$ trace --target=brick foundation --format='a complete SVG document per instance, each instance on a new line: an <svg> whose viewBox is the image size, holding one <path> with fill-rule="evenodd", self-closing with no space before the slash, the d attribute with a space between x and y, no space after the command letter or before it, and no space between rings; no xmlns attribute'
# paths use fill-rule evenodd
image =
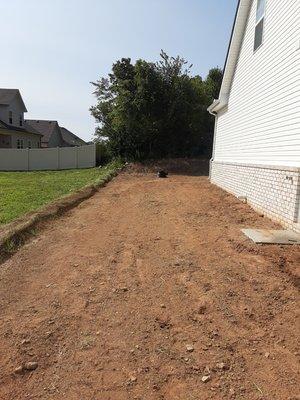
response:
<svg viewBox="0 0 300 400"><path fill-rule="evenodd" d="M237 196L245 196L248 203L255 209L261 212L265 215L278 222L285 227L300 232L300 214L299 210L300 202L300 168L278 167L259 165L249 165L245 164L211 161L210 170L210 176L211 182L219 186L225 190Z"/></svg>

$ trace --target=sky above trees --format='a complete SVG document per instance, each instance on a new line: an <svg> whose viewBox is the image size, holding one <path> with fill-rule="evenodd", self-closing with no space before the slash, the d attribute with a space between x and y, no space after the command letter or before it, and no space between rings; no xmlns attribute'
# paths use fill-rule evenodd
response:
<svg viewBox="0 0 300 400"><path fill-rule="evenodd" d="M234 16L237 0L219 0L215 1L199 0L105 0L11 0L0 4L1 23L0 27L2 48L2 54L0 66L0 87L20 88L28 110L27 118L54 119L85 139L91 139L94 132L95 122L88 110L95 100L92 94L93 88L90 83L107 74L111 69L112 63L123 57L131 57L133 61L140 58L150 61L157 60L161 49L174 56L180 55L193 64L192 73L205 77L211 67L223 67Z"/></svg>

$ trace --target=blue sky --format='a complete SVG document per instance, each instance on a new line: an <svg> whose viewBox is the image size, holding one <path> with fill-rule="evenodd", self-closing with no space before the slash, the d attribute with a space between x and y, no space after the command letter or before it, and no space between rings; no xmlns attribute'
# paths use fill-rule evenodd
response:
<svg viewBox="0 0 300 400"><path fill-rule="evenodd" d="M1 21L0 28L1 38L0 87L20 89L28 110L27 118L46 119L53 119L85 139L92 139L95 123L89 112L89 107L95 103L90 82L108 74L113 62L122 57L141 58L151 61L158 60L160 49L164 49L169 55L180 55L193 64L192 72L205 77L211 67L218 66L223 67L234 16L237 0L39 0L10 0L0 2L0 11Z"/></svg>

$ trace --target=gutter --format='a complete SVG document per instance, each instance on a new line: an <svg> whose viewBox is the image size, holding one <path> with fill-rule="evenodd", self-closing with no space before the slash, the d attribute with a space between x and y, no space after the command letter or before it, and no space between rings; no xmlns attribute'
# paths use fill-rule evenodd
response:
<svg viewBox="0 0 300 400"><path fill-rule="evenodd" d="M208 107L207 111L212 115L217 115L217 112L221 110L222 109L227 106L228 102L228 95L224 96L224 95L219 98L220 99L214 100L214 102Z"/></svg>
<svg viewBox="0 0 300 400"><path fill-rule="evenodd" d="M207 109L207 110L211 115L215 116L218 114L214 111L216 107L220 104L220 100L214 100L214 101Z"/></svg>
<svg viewBox="0 0 300 400"><path fill-rule="evenodd" d="M238 2L231 35L226 57L225 63L223 71L223 78L221 88L220 87L219 99L214 101L212 105L208 108L208 112L213 115L214 115L228 104L229 96L233 79L245 32L248 17L252 1L253 0L239 0Z"/></svg>

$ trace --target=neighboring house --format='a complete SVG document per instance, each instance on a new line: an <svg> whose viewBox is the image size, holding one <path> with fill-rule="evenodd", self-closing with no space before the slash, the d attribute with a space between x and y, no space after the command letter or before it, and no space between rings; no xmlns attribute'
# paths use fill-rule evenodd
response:
<svg viewBox="0 0 300 400"><path fill-rule="evenodd" d="M250 205L288 228L300 231L300 4L298 0L239 0L238 8L224 71L224 75L219 97L209 108L209 112L216 116L214 146L210 172L211 181L228 191L238 196L245 196Z"/></svg>
<svg viewBox="0 0 300 400"><path fill-rule="evenodd" d="M20 149L27 148L37 148L72 147L86 145L87 143L71 132L64 127L60 127L57 121L24 119L24 114L27 110L20 93L18 89L6 89L0 88L0 148L16 148Z"/></svg>
<svg viewBox="0 0 300 400"><path fill-rule="evenodd" d="M83 140L67 129L63 127L60 127L61 132L64 143L65 141L66 146L74 147L77 146L87 145L88 143Z"/></svg>
<svg viewBox="0 0 300 400"><path fill-rule="evenodd" d="M29 126L30 126L37 131L42 135L41 144L41 148L61 147L65 147L65 143L63 139L59 125L57 121L45 120L33 120L29 119L31 120L26 120Z"/></svg>
<svg viewBox="0 0 300 400"><path fill-rule="evenodd" d="M60 127L57 121L43 120L26 120L27 124L37 131L42 134L41 145L42 148L63 147L72 147L86 145L86 142L81 139L77 136L65 128L64 127Z"/></svg>
<svg viewBox="0 0 300 400"><path fill-rule="evenodd" d="M24 112L28 112L18 89L8 89L0 88L0 148L39 148L41 144L41 134L35 130L24 121Z"/></svg>

